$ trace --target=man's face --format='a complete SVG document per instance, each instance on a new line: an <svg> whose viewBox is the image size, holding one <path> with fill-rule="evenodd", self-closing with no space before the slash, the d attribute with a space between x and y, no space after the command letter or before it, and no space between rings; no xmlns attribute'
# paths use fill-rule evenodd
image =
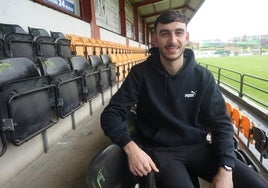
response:
<svg viewBox="0 0 268 188"><path fill-rule="evenodd" d="M159 49L159 50L162 60L169 61L175 61L179 59L182 55L185 47L188 44L189 40L189 33L187 32L187 28L185 23L177 22L178 21L167 24L163 24L159 23L157 26L156 33L156 44Z"/></svg>

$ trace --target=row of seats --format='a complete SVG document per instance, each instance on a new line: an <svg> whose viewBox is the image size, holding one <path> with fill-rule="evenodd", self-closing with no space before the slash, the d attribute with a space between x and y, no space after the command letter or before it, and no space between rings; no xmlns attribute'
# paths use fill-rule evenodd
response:
<svg viewBox="0 0 268 188"><path fill-rule="evenodd" d="M132 65L141 62L146 59L148 55L145 50L140 48L134 47L128 47L124 45L114 43L106 41L98 40L91 39L91 38L68 34L64 35L63 33L59 32L50 31L50 33L45 30L46 29L28 27L28 32L24 31L22 27L18 25L12 24L0 24L0 58L9 57L26 57L32 60L33 62L37 62L39 57L52 57L59 56L67 59L74 56L83 56L89 60L89 56L96 55L108 54L111 60L111 62L115 64L118 76L117 79L119 81L125 78ZM111 51L108 53L95 53L96 49L99 49L100 51L104 51L103 48L108 50L105 52Z"/></svg>
<svg viewBox="0 0 268 188"><path fill-rule="evenodd" d="M127 46L122 44L112 42L104 40L90 38L85 36L75 35L77 34L66 33L65 35L67 39L71 40L71 50L74 55L81 55L86 57L89 55L95 55L119 53L124 54L122 53L131 54L143 54L145 53L144 49L136 47Z"/></svg>
<svg viewBox="0 0 268 188"><path fill-rule="evenodd" d="M37 64L28 58L24 57L12 57L0 59L0 107L0 130L2 143L3 147L0 156L5 153L7 146L7 141L9 141L14 145L18 146L37 135L58 122L59 118L64 118L72 114L81 107L84 103L89 102L101 93L103 97L104 92L116 84L115 66L111 62L110 58L106 53L101 56L94 55L90 56L90 61L82 56L73 56L67 59L67 60L59 56L45 58L43 57L37 59ZM90 104L90 113L92 113L92 108Z"/></svg>
<svg viewBox="0 0 268 188"><path fill-rule="evenodd" d="M34 28L28 27L28 33L20 26L15 24L8 24L0 23L0 57L26 57L30 59L34 62L37 62L37 57L49 57L60 56L66 58L71 57L70 45L70 41L60 32L55 32L51 31L50 35L45 29Z"/></svg>
<svg viewBox="0 0 268 188"><path fill-rule="evenodd" d="M117 54L117 60L122 62L120 63L116 62L115 57L110 54L105 53L101 54L90 54L86 56L73 53L72 46L75 42L67 38L62 32L52 32L48 33L45 29L28 27L28 32L25 32L21 26L13 24L0 24L0 107L0 134L3 147L0 152L0 156L4 154L7 148L8 141L17 147L57 123L60 118L65 118L72 114L86 103L89 102L90 112L92 114L91 100L101 94L103 105L104 103L104 92L112 88L115 84L124 79L133 65L140 62L146 58L143 51L143 58L135 59L130 57L126 58L124 53L124 59L118 57L123 57ZM121 54L123 46L115 50ZM137 52L141 52L142 50L133 48Z"/></svg>
<svg viewBox="0 0 268 188"><path fill-rule="evenodd" d="M263 158L267 159L268 157L268 137L264 129L263 129L258 126L245 114L241 112L238 108L234 106L229 102L226 101L226 107L233 124L236 131L236 135L238 138L242 135L247 141L246 145L248 149L250 145L250 144L254 144L255 149L260 153L260 157L259 160L262 164Z"/></svg>

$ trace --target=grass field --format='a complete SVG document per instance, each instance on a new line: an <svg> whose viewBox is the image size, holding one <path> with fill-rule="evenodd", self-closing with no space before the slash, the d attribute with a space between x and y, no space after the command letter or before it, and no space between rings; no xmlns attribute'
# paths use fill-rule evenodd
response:
<svg viewBox="0 0 268 188"><path fill-rule="evenodd" d="M253 56L229 56L219 57L201 58L197 58L197 61L200 63L208 64L230 69L237 71L243 74L248 74L268 79L268 55L257 55Z"/></svg>
<svg viewBox="0 0 268 188"><path fill-rule="evenodd" d="M256 55L254 56L233 56L215 57L197 58L197 62L202 64L211 65L209 69L213 72L219 70L211 66L215 66L237 72L241 74L251 75L262 78L268 80L268 55ZM268 82L253 78L249 76L245 76L244 79L243 92L247 95L251 96L261 103L268 106L268 91ZM222 81L226 82L239 91L240 87L240 83L233 80L239 80L239 74L228 71L222 70L221 73L229 78L221 77ZM251 86L259 88L264 91L258 91ZM214 72L215 78L217 76ZM247 86L248 83L250 86Z"/></svg>

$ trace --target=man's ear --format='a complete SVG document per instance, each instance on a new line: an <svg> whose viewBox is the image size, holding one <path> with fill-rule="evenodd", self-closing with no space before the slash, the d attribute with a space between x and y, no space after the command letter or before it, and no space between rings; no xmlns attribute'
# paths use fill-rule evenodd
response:
<svg viewBox="0 0 268 188"><path fill-rule="evenodd" d="M190 36L189 32L186 32L186 36L187 44L189 44L190 40Z"/></svg>
<svg viewBox="0 0 268 188"><path fill-rule="evenodd" d="M158 47L158 41L156 33L154 32L152 35L151 41L152 43L153 48L154 47Z"/></svg>

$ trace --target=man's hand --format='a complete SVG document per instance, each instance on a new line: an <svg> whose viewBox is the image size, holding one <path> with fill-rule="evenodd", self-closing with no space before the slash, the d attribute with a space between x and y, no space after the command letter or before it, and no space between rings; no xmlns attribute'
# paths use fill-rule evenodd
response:
<svg viewBox="0 0 268 188"><path fill-rule="evenodd" d="M210 186L210 188L233 188L232 171L228 171L226 170L222 167L220 167L218 171L214 177Z"/></svg>
<svg viewBox="0 0 268 188"><path fill-rule="evenodd" d="M135 176L139 176L141 177L148 174L148 173L152 171L159 172L155 164L150 157L150 156L145 153L135 142L131 141L123 148L126 153L128 157L128 161L130 170Z"/></svg>

